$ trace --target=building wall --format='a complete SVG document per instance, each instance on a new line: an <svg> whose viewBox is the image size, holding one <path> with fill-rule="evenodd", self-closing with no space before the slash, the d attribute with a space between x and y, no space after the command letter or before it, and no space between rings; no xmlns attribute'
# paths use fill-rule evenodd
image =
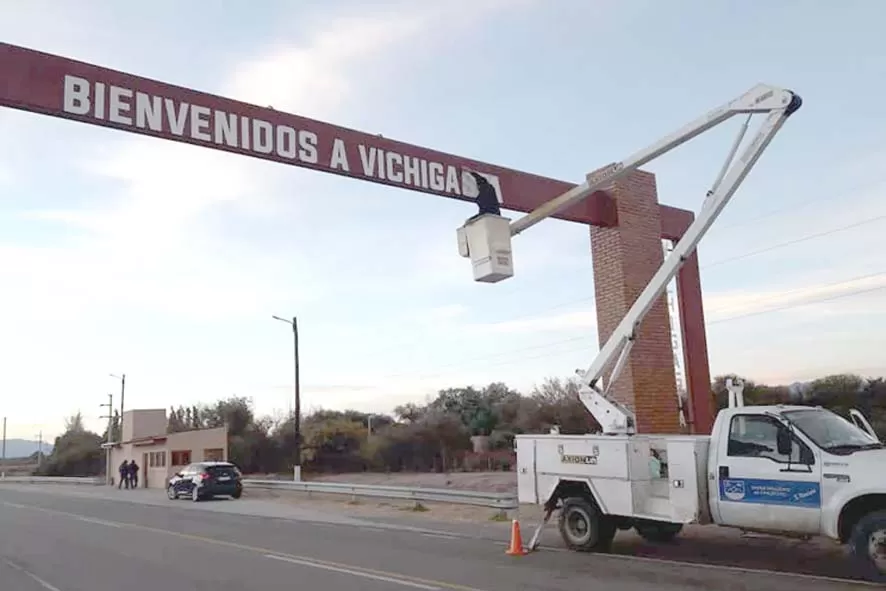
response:
<svg viewBox="0 0 886 591"><path fill-rule="evenodd" d="M123 412L122 423L122 440L124 442L145 437L155 436L166 433L167 427L167 419L165 409L135 409Z"/></svg>
<svg viewBox="0 0 886 591"><path fill-rule="evenodd" d="M167 439L162 443L151 444L125 443L111 450L111 471L115 487L119 481L119 467L124 459L128 461L135 460L139 467L139 488L163 489L171 476L185 464L210 459L218 459L224 461L228 460L227 427L190 431L163 435ZM172 460L187 459L185 463L175 464ZM165 423L162 432L150 434L155 436L165 432ZM184 454L191 457L181 458Z"/></svg>
<svg viewBox="0 0 886 591"><path fill-rule="evenodd" d="M179 455L174 453L179 451L190 452L190 462L196 462L208 460L214 460L227 461L228 457L227 440L227 427L221 427L212 429L206 429L173 433L168 436L167 447L172 455ZM207 457L207 450L216 450L220 457ZM179 464L174 467L180 467L185 464ZM170 474L175 473L174 469Z"/></svg>
<svg viewBox="0 0 886 591"><path fill-rule="evenodd" d="M609 192L614 198L618 216L618 226L608 228L590 227L593 261L599 342L602 347L663 261L661 221L654 174L637 171L617 181ZM670 323L665 296L659 299L642 324L627 364L613 390L615 397L634 411L639 433L680 433L675 372Z"/></svg>

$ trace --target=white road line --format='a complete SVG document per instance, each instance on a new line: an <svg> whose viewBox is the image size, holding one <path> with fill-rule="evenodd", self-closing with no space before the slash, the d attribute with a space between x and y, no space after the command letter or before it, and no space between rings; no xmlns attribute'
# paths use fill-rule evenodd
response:
<svg viewBox="0 0 886 591"><path fill-rule="evenodd" d="M61 591L57 588L36 575L27 570L23 567L5 558L2 560L12 568L24 574L42 586L48 591Z"/></svg>
<svg viewBox="0 0 886 591"><path fill-rule="evenodd" d="M440 587L433 586L396 578L390 577L338 567L288 557L266 554L265 557L271 559L289 563L322 569L365 578L378 580L430 591L441 591Z"/></svg>
<svg viewBox="0 0 886 591"><path fill-rule="evenodd" d="M703 569L727 571L746 574L785 577L815 581L839 583L845 585L866 586L882 588L882 584L867 581L826 576L778 571L767 569L741 567L713 564L691 561L685 561L619 554L599 554L598 557L625 561L655 563L683 567L691 567ZM107 522L106 524L113 523L119 527L124 527L152 531L185 538L192 537L207 543L245 547L231 542L198 537L169 530L165 530L123 522ZM85 516L74 513L45 508L37 505L26 505L0 500L0 505L33 510L80 519ZM546 552L575 553L574 551L564 548L540 546L537 551ZM397 579L391 579L399 583L429 589L439 589L441 588L428 585L422 585ZM492 541L484 537L456 536L457 539ZM496 542L499 547L506 548L508 543ZM389 531L383 528L373 528L374 530ZM370 574L359 572L362 577ZM314 563L307 563L313 566L319 566ZM282 558L274 556L275 560ZM446 585L448 589L453 585Z"/></svg>
<svg viewBox="0 0 886 591"><path fill-rule="evenodd" d="M121 528L122 526L121 524L94 518L86 517L81 516L77 518L81 521L102 525L110 527Z"/></svg>
<svg viewBox="0 0 886 591"><path fill-rule="evenodd" d="M431 533L421 532L421 535L427 537L447 539L453 540L461 538L455 535L447 534Z"/></svg>

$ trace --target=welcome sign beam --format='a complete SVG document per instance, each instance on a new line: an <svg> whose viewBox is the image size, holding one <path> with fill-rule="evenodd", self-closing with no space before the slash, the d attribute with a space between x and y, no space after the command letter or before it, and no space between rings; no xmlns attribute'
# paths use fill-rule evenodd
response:
<svg viewBox="0 0 886 591"><path fill-rule="evenodd" d="M0 106L176 141L435 195L472 202L478 191L469 170L483 174L495 188L502 208L527 213L576 185L429 149L311 119L165 83L10 44L0 42ZM605 227L617 225L615 207L606 193L600 191L555 216L570 221ZM688 224L683 210L662 206L663 232L666 238L675 238Z"/></svg>
<svg viewBox="0 0 886 591"><path fill-rule="evenodd" d="M376 183L469 202L478 189L471 171L482 174L494 188L502 209L528 213L572 189L577 185L400 142L331 124L153 80L35 50L0 42L0 106L219 150ZM687 370L692 395L694 425L707 434L713 414L705 394L710 384L698 266L696 259L679 275L680 310ZM592 226L609 227L619 225L614 199L599 190L551 216ZM694 218L693 212L660 204L661 237L668 240L680 240Z"/></svg>

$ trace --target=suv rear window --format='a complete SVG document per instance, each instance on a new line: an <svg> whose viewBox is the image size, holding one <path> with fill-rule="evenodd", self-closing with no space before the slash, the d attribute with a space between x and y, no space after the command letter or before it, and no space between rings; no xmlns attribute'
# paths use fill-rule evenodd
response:
<svg viewBox="0 0 886 591"><path fill-rule="evenodd" d="M211 465L204 468L205 472L213 476L227 475L234 476L235 474L235 467L232 465Z"/></svg>

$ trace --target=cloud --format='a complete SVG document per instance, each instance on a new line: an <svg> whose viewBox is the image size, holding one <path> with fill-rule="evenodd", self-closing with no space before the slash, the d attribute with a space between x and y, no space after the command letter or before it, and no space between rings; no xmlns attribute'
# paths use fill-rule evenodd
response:
<svg viewBox="0 0 886 591"><path fill-rule="evenodd" d="M359 85L372 71L372 63L388 52L401 52L405 44L442 37L441 33L450 29L438 27L439 23L459 20L462 27L480 22L490 15L505 9L512 10L534 3L526 0L452 0L445 3L402 3L380 14L378 7L362 15L328 18L316 22L312 33L306 40L297 42L277 41L260 55L235 67L230 80L226 86L226 94L250 102L308 116L319 114L326 116L359 98Z"/></svg>
<svg viewBox="0 0 886 591"><path fill-rule="evenodd" d="M427 22L427 14L405 12L389 17L353 17L333 20L303 43L278 42L260 56L235 67L230 80L226 85L226 94L253 103L304 115L320 113L327 115L353 100L355 88L359 86L359 76L353 75L358 66L376 58L379 52L397 46L404 40L419 33Z"/></svg>
<svg viewBox="0 0 886 591"><path fill-rule="evenodd" d="M566 332L580 330L585 331L596 327L596 312L594 307L549 315L541 315L487 323L477 323L461 325L457 328L469 334L537 334L549 332Z"/></svg>

